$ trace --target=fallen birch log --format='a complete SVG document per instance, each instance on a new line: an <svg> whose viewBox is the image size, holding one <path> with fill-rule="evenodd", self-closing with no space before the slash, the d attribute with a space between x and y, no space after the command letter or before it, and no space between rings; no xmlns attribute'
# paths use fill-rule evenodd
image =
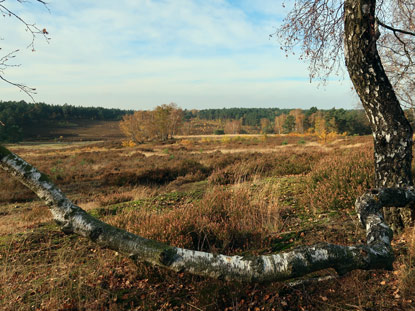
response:
<svg viewBox="0 0 415 311"><path fill-rule="evenodd" d="M90 239L103 247L111 249L127 256L136 262L146 262L179 272L185 272L220 279L253 282L279 281L302 276L315 271L330 268L334 268L340 275L356 269L391 269L394 258L391 246L392 232L383 219L382 208L390 206L402 207L415 200L415 190L411 188L404 189L392 188L386 188L370 191L356 200L356 210L362 225L366 228L367 243L363 245L344 246L326 243L321 243L309 246L303 246L286 252L274 254L257 256L229 256L185 249L171 246L141 237L105 223L93 217L71 202L50 180L47 176L41 173L31 165L4 147L0 145L0 166L30 189L49 206L55 220L65 233L74 233Z"/></svg>

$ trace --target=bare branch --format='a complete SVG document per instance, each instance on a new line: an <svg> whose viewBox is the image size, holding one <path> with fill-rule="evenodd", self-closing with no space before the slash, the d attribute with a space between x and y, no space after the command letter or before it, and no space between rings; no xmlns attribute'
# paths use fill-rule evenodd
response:
<svg viewBox="0 0 415 311"><path fill-rule="evenodd" d="M392 27L392 26L387 25L378 19L377 20L378 24L385 28L394 32L394 33L398 32L403 34L412 35L410 36L415 36L415 33L413 32L408 31Z"/></svg>
<svg viewBox="0 0 415 311"><path fill-rule="evenodd" d="M41 35L45 38L48 43L50 39L51 38L47 37L48 33L46 29L41 29L36 26L36 24L32 24L28 23L22 18L10 10L6 7L4 5L0 4L0 12L2 12L4 16L5 14L11 16L15 18L19 21L24 25L26 30L31 34L32 38L30 43L27 48L31 47L34 52L35 48L34 43L35 43L36 35Z"/></svg>
<svg viewBox="0 0 415 311"><path fill-rule="evenodd" d="M339 0L310 1L302 0L296 0L293 9L284 20L284 24L277 30L275 34L282 43L282 49L287 55L295 50L296 47L301 47L301 52L300 59L305 59L309 61L309 65L310 79L320 78L324 82L331 72L339 73L342 69L343 49L343 10L344 2Z"/></svg>
<svg viewBox="0 0 415 311"><path fill-rule="evenodd" d="M1 75L0 76L0 80L1 80L11 85L16 87L22 91L31 98L32 101L35 102L33 95L37 94L35 88L28 87L27 85L22 84L13 82L9 80L8 80Z"/></svg>
<svg viewBox="0 0 415 311"><path fill-rule="evenodd" d="M32 51L35 51L35 41L38 35L40 35L44 37L47 43L49 43L48 31L44 28L42 29L34 24L29 23L24 19L9 9L3 4L6 0L0 0L0 13L4 17L8 16L14 18L24 25L26 31L30 33L31 37L31 41L27 47L32 49ZM35 89L27 86L25 84L13 82L8 79L4 77L4 72L6 68L11 67L17 67L20 65L14 65L8 64L8 61L16 56L15 54L20 50L17 49L13 51L8 53L0 58L0 80L18 88L30 97L33 102L34 100L33 94L36 94ZM33 0L43 5L47 8L47 2L40 0ZM21 0L17 0L17 2L22 3L27 1Z"/></svg>

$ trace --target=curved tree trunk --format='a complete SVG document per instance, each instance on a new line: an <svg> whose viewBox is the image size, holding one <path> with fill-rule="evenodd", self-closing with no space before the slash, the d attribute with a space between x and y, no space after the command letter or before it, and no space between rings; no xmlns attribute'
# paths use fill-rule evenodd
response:
<svg viewBox="0 0 415 311"><path fill-rule="evenodd" d="M415 192L413 188L403 189L384 189L372 191L364 195L356 201L356 210L362 224L366 229L367 245L344 246L324 243L301 247L282 253L258 256L228 256L191 250L170 246L159 242L146 239L110 225L96 219L74 204L43 174L38 171L32 166L5 148L0 145L0 167L36 193L38 197L46 202L50 209L55 220L65 233L74 233L90 239L103 247L115 250L137 262L143 261L177 271L183 271L198 275L221 279L254 282L278 281L305 275L312 272L329 268L334 268L340 275L355 269L391 269L394 257L391 246L392 230L384 223L381 208L387 206L402 206L415 200Z"/></svg>
<svg viewBox="0 0 415 311"><path fill-rule="evenodd" d="M413 185L411 173L412 151L412 129L402 109L383 67L377 50L376 41L379 36L375 13L376 0L345 0L345 18L344 41L346 64L350 77L363 105L370 123L374 137L375 180L376 187L404 187ZM395 231L408 224L412 220L408 216L408 209L391 209L385 212L385 217Z"/></svg>

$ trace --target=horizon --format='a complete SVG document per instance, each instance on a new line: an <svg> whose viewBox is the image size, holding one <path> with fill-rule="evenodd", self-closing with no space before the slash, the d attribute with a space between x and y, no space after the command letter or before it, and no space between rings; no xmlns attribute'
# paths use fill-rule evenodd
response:
<svg viewBox="0 0 415 311"><path fill-rule="evenodd" d="M275 38L269 37L281 23L288 9L282 7L282 1L261 1L254 3L247 1L217 0L203 1L199 0L133 1L125 0L115 3L107 0L94 3L84 3L78 0L54 2L48 4L49 11L40 5L11 3L7 5L27 21L34 22L41 28L46 28L52 38L48 44L39 36L35 43L36 53L24 48L31 42L25 29L10 17L4 17L2 22L6 29L2 46L4 52L21 49L14 63L22 66L8 68L5 73L8 79L36 88L35 101L55 105L69 104L73 106L115 108L131 110L148 110L160 105L174 102L184 109L261 108L308 109L314 106L320 109L355 109L358 101L345 70L342 77L330 76L325 86L316 81L310 83L306 62L298 60L298 56L286 57ZM16 88L0 82L0 91L3 101L16 100L31 100Z"/></svg>
<svg viewBox="0 0 415 311"><path fill-rule="evenodd" d="M334 107L328 108L320 108L313 106L306 108L290 107L284 108L276 106L270 107L251 106L243 107L229 107L207 108L203 108L199 109L195 108L184 108L178 105L178 109L179 108L185 111L190 111L194 110L198 111L205 110L212 110L235 109L269 109L290 110L288 111L295 110L299 109L305 111L309 110L316 107L318 111L326 111L334 109L337 110L344 109L342 110L358 111L362 111L365 109L357 106L349 108L338 108ZM91 106L85 105L74 105L66 103L62 104L51 104L43 102L38 102L28 101L23 99L19 100L0 100L0 104L3 103L13 102L16 103L23 101L27 104L44 104L54 106L63 106L67 105L72 106L76 108L91 108L114 109L118 109L126 111L148 111L152 110L158 106L147 109L143 109L139 110L135 109L128 109L116 107ZM409 110L409 108L405 110Z"/></svg>

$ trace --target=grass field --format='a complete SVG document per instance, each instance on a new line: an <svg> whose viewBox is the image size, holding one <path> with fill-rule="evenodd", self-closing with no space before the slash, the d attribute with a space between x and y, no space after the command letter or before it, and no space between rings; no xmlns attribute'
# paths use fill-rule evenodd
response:
<svg viewBox="0 0 415 311"><path fill-rule="evenodd" d="M324 144L309 136L203 136L199 137L183 137L165 144L146 144L127 148L119 140L82 143L60 143L11 145L10 149L48 175L77 204L100 219L145 237L188 248L226 254L264 254L282 251L298 246L323 241L348 245L364 243L365 237L353 208L354 199L372 187L373 173L372 155L373 149L370 137L343 137ZM0 310L413 310L415 305L415 232L409 231L395 237L393 242L396 258L393 271L355 271L339 278L333 270L322 271L311 276L334 276L330 280L295 284L284 282L257 285L225 282L183 274L177 274L143 264L137 266L115 252L103 249L83 238L63 234L54 223L47 207L30 192L1 172L0 179Z"/></svg>

